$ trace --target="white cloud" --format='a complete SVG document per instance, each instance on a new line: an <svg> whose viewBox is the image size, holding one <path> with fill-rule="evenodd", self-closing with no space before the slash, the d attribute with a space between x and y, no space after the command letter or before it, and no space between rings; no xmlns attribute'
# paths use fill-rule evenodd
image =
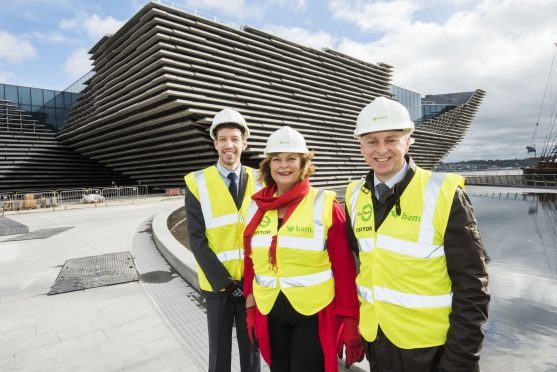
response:
<svg viewBox="0 0 557 372"><path fill-rule="evenodd" d="M96 40L107 34L115 33L125 22L116 19L110 16L103 18L96 14L88 16L82 14L70 19L63 19L59 24L59 28L66 30L82 30L86 32L89 38Z"/></svg>
<svg viewBox="0 0 557 372"><path fill-rule="evenodd" d="M411 16L406 12L398 28L387 29L381 38L367 43L344 39L337 42L337 50L373 63L384 62L394 66L393 83L424 94L469 91L479 88L486 90L487 94L471 129L463 142L449 158L463 157L470 158L481 156L486 158L526 156L525 147L530 141L544 89L557 31L554 16L557 12L557 2L508 0L481 0L471 9L463 9L448 16L443 23L433 23L410 21ZM362 30L369 30L371 26L363 24L360 14L368 9L361 1L352 1L342 17L355 21ZM331 0L331 7L338 6L338 0ZM382 26L371 22L375 31ZM465 2L460 6L470 6Z"/></svg>
<svg viewBox="0 0 557 372"><path fill-rule="evenodd" d="M397 29L406 25L410 24L412 13L418 9L417 3L414 1L401 0L389 1L384 1L348 0L329 0L329 7L334 17L335 18L355 23L360 29L370 31L385 31Z"/></svg>
<svg viewBox="0 0 557 372"><path fill-rule="evenodd" d="M74 43L79 41L70 37L69 37L63 33L55 31L46 31L44 32L31 32L25 35L30 38L39 40L54 44L59 44Z"/></svg>
<svg viewBox="0 0 557 372"><path fill-rule="evenodd" d="M336 43L335 38L327 32L321 31L313 32L297 27L292 27L274 26L270 25L264 27L264 30L269 33L302 45L311 47L318 50L324 47L333 48Z"/></svg>
<svg viewBox="0 0 557 372"><path fill-rule="evenodd" d="M0 60L4 60L12 63L19 62L33 57L36 55L36 51L32 44L27 40L23 38L16 36L4 31L0 31Z"/></svg>
<svg viewBox="0 0 557 372"><path fill-rule="evenodd" d="M82 76L88 72L92 69L92 65L87 52L86 48L80 48L76 49L66 61L64 65L64 69L69 78L74 80Z"/></svg>

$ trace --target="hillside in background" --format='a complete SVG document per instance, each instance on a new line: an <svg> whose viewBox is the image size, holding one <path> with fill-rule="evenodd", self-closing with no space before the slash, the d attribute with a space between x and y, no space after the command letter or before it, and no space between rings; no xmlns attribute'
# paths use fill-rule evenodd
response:
<svg viewBox="0 0 557 372"><path fill-rule="evenodd" d="M455 162L440 162L435 168L436 171L472 170L483 170L506 169L519 169L523 167L532 165L535 160L531 158L527 159L483 160L475 160Z"/></svg>

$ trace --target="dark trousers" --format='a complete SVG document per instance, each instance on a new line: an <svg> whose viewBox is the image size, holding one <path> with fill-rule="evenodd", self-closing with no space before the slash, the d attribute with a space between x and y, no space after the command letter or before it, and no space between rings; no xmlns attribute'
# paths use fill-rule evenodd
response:
<svg viewBox="0 0 557 372"><path fill-rule="evenodd" d="M407 349L400 349L387 338L379 327L375 341L366 343L366 355L370 363L371 372L437 372L439 360L443 350L443 346L425 348Z"/></svg>
<svg viewBox="0 0 557 372"><path fill-rule="evenodd" d="M232 327L235 323L240 360L241 372L260 372L260 361L259 350L252 345L249 339L246 326L246 319L245 304L236 304L231 301L228 295L222 292L216 293L202 291L206 300L209 343L209 372L231 372Z"/></svg>
<svg viewBox="0 0 557 372"><path fill-rule="evenodd" d="M287 298L281 292L278 297L271 311L268 315L268 320L270 335L271 357L271 372L319 372L324 371L324 358L319 336L319 332L318 315L306 316L299 313L293 308Z"/></svg>

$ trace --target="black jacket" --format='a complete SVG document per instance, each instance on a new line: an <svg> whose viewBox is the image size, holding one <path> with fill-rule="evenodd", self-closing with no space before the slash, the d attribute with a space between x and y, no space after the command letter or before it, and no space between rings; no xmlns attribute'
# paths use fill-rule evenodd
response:
<svg viewBox="0 0 557 372"><path fill-rule="evenodd" d="M233 280L229 273L222 263L220 262L215 253L208 245L208 241L205 232L206 229L201 207L199 200L196 198L186 186L185 197L185 206L190 248L198 264L207 278L215 293L220 291L228 286ZM244 197L248 179L248 175L242 165L240 176L238 196L238 200L242 201ZM210 194L217 191L211 190L211 184L207 184ZM229 193L228 197L233 198Z"/></svg>
<svg viewBox="0 0 557 372"><path fill-rule="evenodd" d="M449 316L450 327L447 336L447 340L438 353L432 353L426 347L423 354L434 355L440 360L434 362L434 369L449 371L479 371L479 357L483 339L482 325L486 322L490 297L488 289L488 277L485 250L479 232L471 203L467 195L462 189L458 188L455 194L445 234L444 249L448 273L452 283L452 311ZM390 196L381 205L373 194L374 177L373 171L369 171L364 185L373 196L375 223L376 229L384 221L389 211L394 207L404 211L404 205L399 205L399 199L414 175L417 167L410 157L405 156L409 165L407 173L402 181L395 185ZM347 226L351 247L357 253L358 249L357 242L351 226L350 217L347 212ZM400 353L395 350L398 357L406 358L425 357L417 355L415 349L411 354L399 349ZM403 363L406 367L412 364L410 360ZM391 348L398 349L389 342Z"/></svg>

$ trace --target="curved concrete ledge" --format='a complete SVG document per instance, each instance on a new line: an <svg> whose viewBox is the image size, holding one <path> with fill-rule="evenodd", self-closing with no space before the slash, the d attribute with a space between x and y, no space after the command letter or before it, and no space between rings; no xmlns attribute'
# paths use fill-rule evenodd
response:
<svg viewBox="0 0 557 372"><path fill-rule="evenodd" d="M198 280L195 259L191 251L176 239L169 230L167 222L169 217L174 211L174 209L168 209L158 213L154 216L152 224L153 237L157 247L163 256L176 271L194 288L199 291L200 290Z"/></svg>

